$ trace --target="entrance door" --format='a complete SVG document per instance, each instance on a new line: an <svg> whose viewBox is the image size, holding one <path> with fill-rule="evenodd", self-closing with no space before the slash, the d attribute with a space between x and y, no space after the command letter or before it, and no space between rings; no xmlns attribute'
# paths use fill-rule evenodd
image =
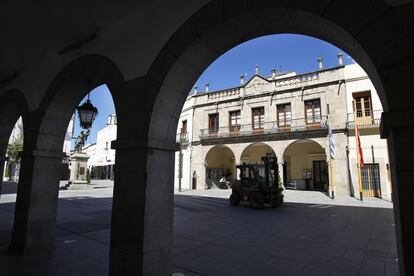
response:
<svg viewBox="0 0 414 276"><path fill-rule="evenodd" d="M364 165L361 169L362 184L363 196L368 197L380 197L381 195L380 187L380 183L379 164L375 163L376 164L364 164Z"/></svg>
<svg viewBox="0 0 414 276"><path fill-rule="evenodd" d="M313 161L313 188L319 190L325 190L325 185L327 182L327 168L326 161L320 160L322 161Z"/></svg>

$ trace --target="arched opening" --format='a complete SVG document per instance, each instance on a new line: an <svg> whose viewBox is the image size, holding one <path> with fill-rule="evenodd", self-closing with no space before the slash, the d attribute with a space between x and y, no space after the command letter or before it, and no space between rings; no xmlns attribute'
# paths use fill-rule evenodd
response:
<svg viewBox="0 0 414 276"><path fill-rule="evenodd" d="M274 151L270 146L265 143L259 143L261 142L257 143L254 143L246 147L243 151L241 155L240 163L255 164L261 164L262 162L262 157L266 156L268 154L273 157L277 157Z"/></svg>
<svg viewBox="0 0 414 276"><path fill-rule="evenodd" d="M69 176L62 173L62 166L70 167L73 155L71 151L71 141L76 133L72 133L73 115L76 108L92 90L106 83L110 87L117 87L123 80L114 64L104 57L95 55L81 57L67 65L55 78L49 86L46 94L42 101L38 110L33 111L34 116L28 116L29 122L25 128L30 133L25 140L24 155L22 159L22 176L18 187L12 239L10 250L18 253L55 248L62 252L76 251L75 255L85 254L83 258L92 258L98 251L100 260L109 258L108 246L109 240L110 210L112 202L112 194L113 184L108 187L110 191L90 196L96 185L85 184L88 190L76 191L64 190ZM86 163L78 165L77 172L79 179L86 179L90 176ZM93 252L82 249L83 243L100 239L104 240L90 245L97 248ZM105 113L101 110L103 116L94 122L98 129L108 123ZM103 210L85 220L82 218L91 206L95 206L96 210ZM92 95L93 105L102 105L102 101L108 100ZM96 271L108 271L105 262L95 266ZM87 143L99 139L85 140L79 151L83 150ZM41 271L45 268L41 265L33 267L34 271ZM114 95L112 88L107 94ZM67 213L73 213L69 219ZM97 238L98 233L104 238ZM110 151L110 140L107 146ZM109 101L117 101L109 97ZM69 188L79 183L73 183ZM75 124L79 123L78 117ZM96 132L92 136L96 136Z"/></svg>
<svg viewBox="0 0 414 276"><path fill-rule="evenodd" d="M204 162L206 173L206 179L205 181L207 189L216 188L222 188L227 189L228 185L226 181L231 181L236 179L236 172L235 161L236 163L235 157L231 149L225 146L221 145L217 145L210 149L207 154L205 158L205 164Z"/></svg>
<svg viewBox="0 0 414 276"><path fill-rule="evenodd" d="M165 50L150 70L149 77L157 79L162 83L156 102L157 110L163 110L163 102L174 103L174 105L165 105L174 119L170 119L164 114L153 113L152 122L159 122L161 118L169 119L170 123L175 126L168 134L166 130L161 134L155 123L150 125L150 134L160 134L165 140L170 140L174 137L177 124L175 118L182 106L183 100L202 71L221 54L238 44L247 40L271 33L291 32L311 35L323 39L341 47L361 63L372 79L380 94L384 109L388 108L384 92L375 67L360 45L347 33L331 22L324 19L317 19L310 14L294 11L287 16L282 10L269 10L259 15L266 17L263 21L267 23L263 25L253 19L249 10L248 15L242 12L233 22L231 16L218 23L214 22L210 27L209 23L201 24L201 30L197 28L195 37L188 38L190 43L184 48L177 46L189 29L193 30L194 21L189 21L171 40ZM207 137L214 139L220 136L222 130L214 122L219 121L217 117L212 116L213 132L209 130L200 134L200 137ZM162 71L159 66L169 53L173 51L170 71L165 72L165 78L152 73ZM286 22L294 21L293 26L284 24L280 18L289 18ZM221 136L235 136L230 130ZM316 150L316 154L320 154L324 151L322 147ZM179 93L183 94L181 102L176 97ZM198 14L195 21L204 17ZM171 101L166 101L167 96L171 96ZM210 113L217 113L218 107ZM313 102L310 106L317 106ZM207 10L205 15L210 13ZM198 54L203 51L203 55ZM323 160L314 160L321 162Z"/></svg>
<svg viewBox="0 0 414 276"><path fill-rule="evenodd" d="M291 182L296 189L305 190L316 190L326 192L328 191L329 183L329 176L327 160L324 148L318 143L309 139L302 140L298 140L289 145L286 149L283 155L286 169L285 181L287 187Z"/></svg>
<svg viewBox="0 0 414 276"><path fill-rule="evenodd" d="M3 180L8 182L12 182L17 184L19 180L20 167L21 157L18 155L23 151L24 139L24 134L23 121L21 116L14 126L9 139L6 152L6 158L4 167Z"/></svg>
<svg viewBox="0 0 414 276"><path fill-rule="evenodd" d="M11 223L14 217L17 186L19 181L21 161L21 154L23 150L25 133L23 123L23 121L27 113L27 105L24 97L19 90L10 90L0 97L0 170L1 174L0 179L0 201L2 209L2 214L1 216L3 223L1 227L0 243L0 247L6 250L10 243L11 235Z"/></svg>

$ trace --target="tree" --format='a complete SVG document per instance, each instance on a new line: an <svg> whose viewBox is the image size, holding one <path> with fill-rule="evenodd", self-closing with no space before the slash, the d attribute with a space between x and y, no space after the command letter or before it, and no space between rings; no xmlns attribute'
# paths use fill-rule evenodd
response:
<svg viewBox="0 0 414 276"><path fill-rule="evenodd" d="M11 176L13 175L12 170L13 164L17 163L19 158L19 153L24 150L23 149L23 126L22 121L20 118L17 122L11 137L8 144L7 149L8 162L7 163L6 172L8 172L8 175Z"/></svg>

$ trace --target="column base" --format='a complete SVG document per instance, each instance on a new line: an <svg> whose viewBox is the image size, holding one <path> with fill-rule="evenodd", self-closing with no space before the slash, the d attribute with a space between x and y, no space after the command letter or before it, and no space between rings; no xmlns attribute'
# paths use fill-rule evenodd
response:
<svg viewBox="0 0 414 276"><path fill-rule="evenodd" d="M93 185L92 184L88 184L88 182L79 180L81 181L73 181L66 185L65 188L68 190L91 190L93 189Z"/></svg>

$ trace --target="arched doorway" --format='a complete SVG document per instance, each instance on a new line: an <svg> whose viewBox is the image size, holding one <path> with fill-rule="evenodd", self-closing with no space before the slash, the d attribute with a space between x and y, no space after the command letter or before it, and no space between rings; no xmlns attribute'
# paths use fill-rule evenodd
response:
<svg viewBox="0 0 414 276"><path fill-rule="evenodd" d="M206 177L205 181L207 189L214 188L227 188L227 184L222 180L224 176L227 181L229 181L236 178L235 157L231 149L225 146L221 145L217 145L210 149L207 154L205 160Z"/></svg>
<svg viewBox="0 0 414 276"><path fill-rule="evenodd" d="M328 168L325 151L319 143L309 139L304 139L302 140L298 140L289 145L284 152L284 158L286 171L285 178L288 187L291 182L296 189L311 190L327 191L329 183Z"/></svg>
<svg viewBox="0 0 414 276"><path fill-rule="evenodd" d="M65 66L55 77L49 86L37 110L32 111L26 115L25 132L31 134L25 136L25 143L21 166L21 175L18 186L15 216L10 250L17 253L54 248L56 227L57 208L59 189L59 181L61 177L62 159L65 155L63 151L68 126L75 109L79 103L91 90L100 85L106 83L113 88L123 80L116 66L106 57L97 55L89 55L78 58ZM49 210L45 214L44 210Z"/></svg>
<svg viewBox="0 0 414 276"><path fill-rule="evenodd" d="M298 3L286 5L276 2L271 4L260 1L241 5L236 1L225 2L219 1L212 1L184 23L181 27L167 43L149 71L148 78L159 80L161 84L158 92L156 104L168 103L165 108L170 109L176 118L180 111L182 104L177 104L174 109L169 102L175 102L169 87L174 87L177 91L188 92L200 73L221 54L238 44L249 39L272 33L273 34L284 32L301 33L321 38L338 46L348 53L362 65L373 81L381 98L385 111L389 108L377 69L384 68L381 77L385 76L391 84L393 77L402 70L396 68L401 65L397 59L389 58L383 62L381 60L384 49L374 49L382 44L369 41L387 37L391 43L393 35L390 33L382 35L380 27L372 28L364 28L361 35L355 29L357 19L344 20L339 16L332 16L335 10L339 13L340 3L334 2L324 3L320 2L310 8ZM386 8L380 0L376 5L369 5L363 1L365 8L356 3L350 6L364 18L374 6L379 10ZM173 141L175 134L176 120L171 119L172 131L165 130L162 134L163 138ZM155 125L160 119L160 114L154 114L151 119L150 135L161 132ZM170 62L169 71L164 68L165 61ZM180 73L185 74L186 78L178 77ZM361 21L361 26L368 26ZM389 48L385 53L391 53ZM402 64L402 68L409 68ZM165 71L164 75L158 74ZM396 79L401 79L403 74ZM384 15L378 15L378 19ZM171 97L171 101L165 100ZM407 85L407 90L411 86ZM395 67L392 60L396 63ZM212 18L216 20L208 20Z"/></svg>
<svg viewBox="0 0 414 276"><path fill-rule="evenodd" d="M265 155L269 154L273 157L277 157L275 153L271 147L265 143L253 143L245 148L242 153L240 163L255 164L260 164L262 161L262 157L267 156Z"/></svg>

